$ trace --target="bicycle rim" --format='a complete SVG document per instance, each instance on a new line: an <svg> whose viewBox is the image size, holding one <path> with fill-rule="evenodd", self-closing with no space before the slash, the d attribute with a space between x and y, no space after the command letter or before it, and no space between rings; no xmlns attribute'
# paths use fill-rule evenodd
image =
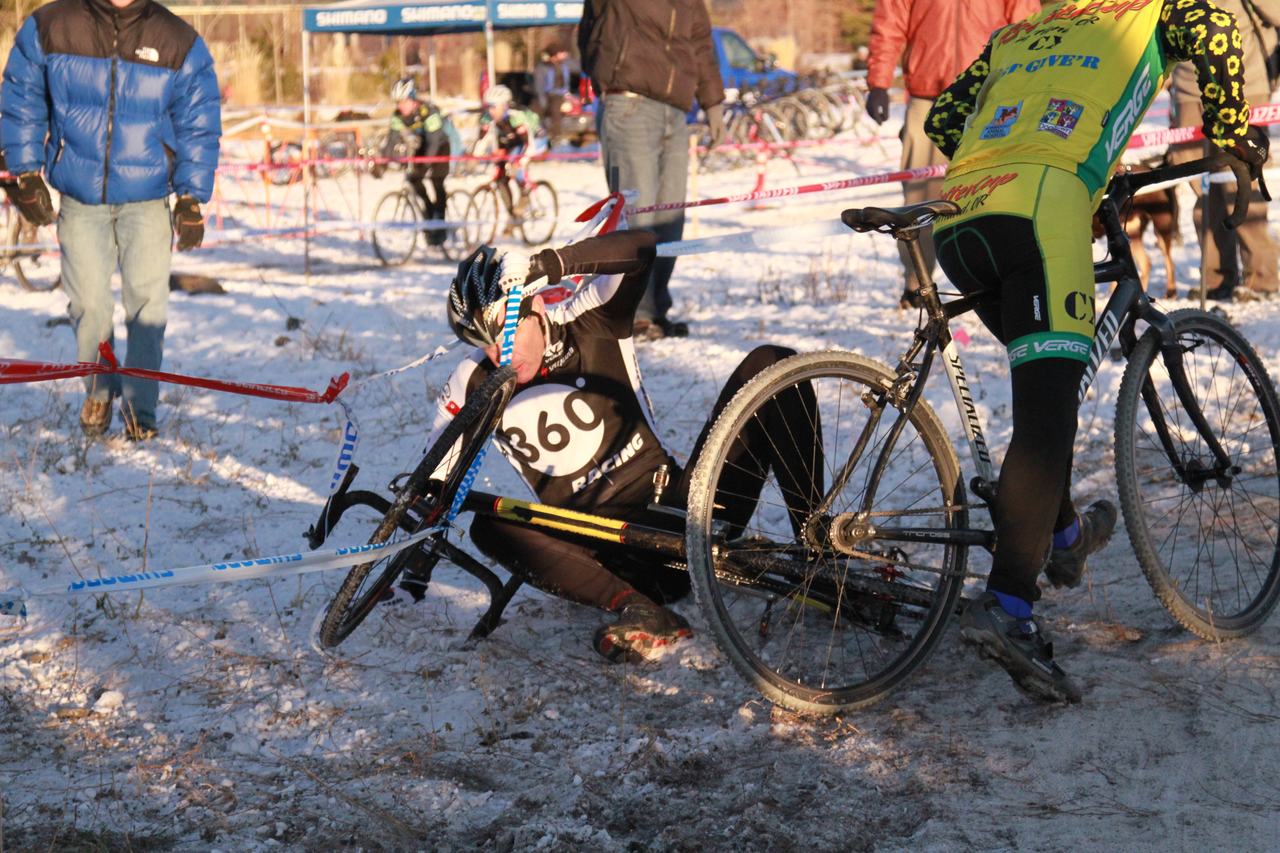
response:
<svg viewBox="0 0 1280 853"><path fill-rule="evenodd" d="M738 393L715 423L693 473L688 503L687 547L689 568L701 610L733 665L770 700L803 713L832 714L869 704L885 695L926 658L940 635L960 593L967 551L963 546L866 541L839 554L827 530L807 539L795 533L792 514L798 505L807 514L813 502L802 497L804 477L784 479L776 460L791 459L791 471L820 470L821 492L828 491L865 430L867 444L829 507L832 515L860 509L874 462L884 447L897 411L888 407L876 423L865 399L877 399L893 375L887 368L849 353L830 352L793 356L760 373ZM876 493L871 522L880 527L964 528L968 521L955 451L931 409L921 400L894 445ZM765 466L769 469L755 506L750 508L750 476ZM821 453L815 451L814 435L821 436Z"/></svg>
<svg viewBox="0 0 1280 853"><path fill-rule="evenodd" d="M56 225L37 227L27 222L15 211L12 216L12 222L5 237L10 247L15 247L9 255L10 266L20 286L27 290L40 292L52 290L60 285L61 263L57 245Z"/></svg>
<svg viewBox="0 0 1280 853"><path fill-rule="evenodd" d="M1219 471L1215 456L1176 395L1154 331L1147 333L1135 347L1122 381L1116 412L1116 459L1120 502L1135 554L1158 599L1181 625L1203 638L1218 640L1245 635L1257 629L1275 606L1280 590L1280 406L1263 364L1247 341L1226 321L1198 310L1171 312L1190 387L1233 470Z"/></svg>
<svg viewBox="0 0 1280 853"><path fill-rule="evenodd" d="M464 190L456 190L449 193L446 198L445 219L455 225L446 229L445 239L441 246L442 253L447 260L459 260L467 256L476 247L468 243L468 230L466 224L472 196Z"/></svg>
<svg viewBox="0 0 1280 853"><path fill-rule="evenodd" d="M414 254L419 229L413 227L419 220L416 206L406 191L396 191L383 196L375 209L373 233L371 237L374 250L381 263L387 266L397 266L405 264Z"/></svg>
<svg viewBox="0 0 1280 853"><path fill-rule="evenodd" d="M369 541L373 544L388 541L397 531L416 532L439 524L462 483L470 465L498 423L515 386L515 370L504 366L498 369L470 394L465 404L441 433L406 481ZM320 646L328 648L337 646L357 628L376 604L382 590L390 586L410 558L419 548L398 555L353 566L322 617L318 635ZM439 483L427 495L430 482ZM407 513L413 522L404 524Z"/></svg>
<svg viewBox="0 0 1280 853"><path fill-rule="evenodd" d="M521 220L522 240L529 246L543 245L551 240L557 227L558 211L558 199L553 187L545 181L538 181L528 190L525 202L526 207Z"/></svg>
<svg viewBox="0 0 1280 853"><path fill-rule="evenodd" d="M466 236L466 243L472 247L493 243L497 232L501 215L501 205L498 193L491 185L480 186L473 194L466 218L467 225Z"/></svg>

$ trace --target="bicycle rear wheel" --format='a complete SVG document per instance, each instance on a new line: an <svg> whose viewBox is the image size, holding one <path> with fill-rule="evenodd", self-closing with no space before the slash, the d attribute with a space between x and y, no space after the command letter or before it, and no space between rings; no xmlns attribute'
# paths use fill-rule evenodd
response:
<svg viewBox="0 0 1280 853"><path fill-rule="evenodd" d="M29 291L48 291L60 286L61 263L58 248L56 225L37 227L27 221L13 209L9 226L0 238L6 245L4 252L11 268L20 286Z"/></svg>
<svg viewBox="0 0 1280 853"><path fill-rule="evenodd" d="M1171 312L1188 384L1229 464L1223 467L1177 396L1154 329L1143 336L1132 353L1121 384L1116 413L1116 462L1120 503L1135 554L1157 597L1175 619L1195 635L1214 641L1243 636L1259 628L1275 606L1280 593L1280 409L1273 384L1252 346L1227 321L1196 309Z"/></svg>
<svg viewBox="0 0 1280 853"><path fill-rule="evenodd" d="M385 194L379 201L374 211L374 225L371 237L373 249L382 264L386 266L397 266L405 264L413 255L419 233L417 224L420 220L417 207L406 189Z"/></svg>
<svg viewBox="0 0 1280 853"><path fill-rule="evenodd" d="M403 520L411 508L418 519L411 532L426 529L442 521L471 464L497 425L515 387L515 370L509 366L496 370L476 389L409 476L369 540L371 544L387 542L397 530L404 529ZM351 634L376 606L381 595L412 560L430 547L421 546L387 558L357 565L351 569L323 616L318 633L319 644L327 648L335 647ZM370 581L370 577L378 565L383 567Z"/></svg>
<svg viewBox="0 0 1280 853"><path fill-rule="evenodd" d="M743 387L716 421L694 469L688 500L687 559L697 600L722 649L743 676L773 702L809 714L833 714L866 705L884 696L923 662L939 638L960 594L967 555L966 546L882 541L874 538L836 543L831 518L860 509L876 462L900 416L884 396L895 375L885 366L843 351L796 355L766 369ZM879 528L965 528L968 521L956 452L933 411L922 399L902 426L876 490L869 522ZM817 472L819 494L835 491L826 513L814 515L814 502L803 495L809 471ZM752 501L750 478L768 465L760 499Z"/></svg>
<svg viewBox="0 0 1280 853"><path fill-rule="evenodd" d="M525 206L520 225L522 239L527 246L543 245L551 240L556 230L559 210L557 194L552 186L545 181L537 181L527 189L524 201Z"/></svg>

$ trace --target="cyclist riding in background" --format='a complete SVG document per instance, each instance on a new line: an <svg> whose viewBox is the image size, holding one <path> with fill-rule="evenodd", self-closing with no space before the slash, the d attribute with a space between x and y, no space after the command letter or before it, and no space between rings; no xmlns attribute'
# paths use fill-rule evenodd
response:
<svg viewBox="0 0 1280 853"><path fill-rule="evenodd" d="M521 216L525 205L524 188L526 181L525 170L530 160L548 151L548 141L540 129L539 118L535 112L512 104L513 96L509 88L503 85L495 85L486 90L483 97L485 110L481 117L481 137L488 140L493 148L505 155L506 160L497 186L507 210L514 216ZM516 181L521 191L521 198L514 205L510 185L509 167L514 165Z"/></svg>
<svg viewBox="0 0 1280 853"><path fill-rule="evenodd" d="M542 503L671 530L683 529L683 513L651 509L657 469L667 465L671 484L662 494L662 505L684 508L688 491L687 477L660 442L642 385L632 337L633 321L655 254L655 237L646 231L625 231L522 258L483 247L460 265L449 295L448 319L457 336L478 347L456 369L438 399L428 447L495 368L509 287L544 276L551 285L570 275L597 276L570 298L550 306L540 294L523 299L511 362L519 382L495 435L503 452ZM488 517L477 517L470 528L476 547L517 576L550 594L620 615L594 633L593 648L610 660L637 661L691 633L685 620L663 605L685 596L691 587L688 573L658 566L619 545L589 544ZM732 451L725 466L735 479L723 513L732 538L749 518L769 470L774 471L797 532L822 495L822 458L810 416L816 400L807 385L782 396L760 423L766 426ZM694 449L688 471L697 460L711 423L740 387L760 371L794 352L780 346L759 346L747 355L730 376ZM789 446L815 447L811 459L779 459L768 437L788 429ZM394 598L421 598L426 589L421 579L406 574Z"/></svg>
<svg viewBox="0 0 1280 853"><path fill-rule="evenodd" d="M968 607L961 621L961 635L1003 666L1019 686L1042 699L1079 701L1080 690L1054 660L1052 647L1031 615L1041 568L1055 586L1077 586L1085 569L1085 558L1108 541L1116 521L1116 508L1101 499L1079 516L1070 497L1070 478L1080 384L1094 337L1095 303L1090 221L1127 142L1177 61L1190 60L1196 66L1204 108L1204 134L1220 149L1249 163L1256 176L1266 158L1266 136L1249 129L1242 74L1241 40L1234 19L1205 0L1065 0L995 32L979 58L936 100L925 130L951 162L942 192L963 211L934 225L938 260L949 279L963 292L991 291L994 296L977 309L983 322L1007 348L1011 371L1013 433L1000 475L994 509L996 544L986 592Z"/></svg>
<svg viewBox="0 0 1280 853"><path fill-rule="evenodd" d="M410 139L411 157L448 157L452 152L443 114L432 104L419 100L416 84L411 76L396 81L391 90L391 97L396 105L396 111L391 118L391 129ZM450 168L447 161L434 162L414 162L409 164L406 178L423 204L426 219L441 220L445 219L446 189L444 184ZM427 233L428 245L442 245L448 232L443 229L429 229ZM431 178L432 196L428 195L425 183L425 178Z"/></svg>

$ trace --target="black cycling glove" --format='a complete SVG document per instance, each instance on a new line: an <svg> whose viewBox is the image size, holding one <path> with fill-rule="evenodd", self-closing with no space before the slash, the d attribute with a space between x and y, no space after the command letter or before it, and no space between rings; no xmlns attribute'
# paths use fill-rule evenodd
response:
<svg viewBox="0 0 1280 853"><path fill-rule="evenodd" d="M1269 151L1269 135L1259 126L1250 126L1247 135L1224 151L1249 165L1252 177L1256 180L1261 173L1263 165L1267 162Z"/></svg>
<svg viewBox="0 0 1280 853"><path fill-rule="evenodd" d="M871 88L868 93L866 100L866 112L869 117L878 124L882 124L889 118L889 94L887 89L881 88Z"/></svg>

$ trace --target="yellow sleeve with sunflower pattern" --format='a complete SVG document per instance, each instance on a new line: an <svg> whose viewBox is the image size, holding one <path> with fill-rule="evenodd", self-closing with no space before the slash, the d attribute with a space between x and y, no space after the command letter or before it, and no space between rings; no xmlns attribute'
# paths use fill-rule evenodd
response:
<svg viewBox="0 0 1280 853"><path fill-rule="evenodd" d="M1158 28L1166 56L1175 61L1191 61L1196 69L1203 107L1203 131L1207 139L1222 148L1229 148L1248 132L1249 106L1244 96L1243 56L1242 39L1232 14L1216 7L1208 0L1165 0Z"/></svg>
<svg viewBox="0 0 1280 853"><path fill-rule="evenodd" d="M959 145L964 132L966 119L974 112L978 96L990 72L990 61L992 46L989 41L980 56L949 86L936 98L925 120L925 134L950 161Z"/></svg>

